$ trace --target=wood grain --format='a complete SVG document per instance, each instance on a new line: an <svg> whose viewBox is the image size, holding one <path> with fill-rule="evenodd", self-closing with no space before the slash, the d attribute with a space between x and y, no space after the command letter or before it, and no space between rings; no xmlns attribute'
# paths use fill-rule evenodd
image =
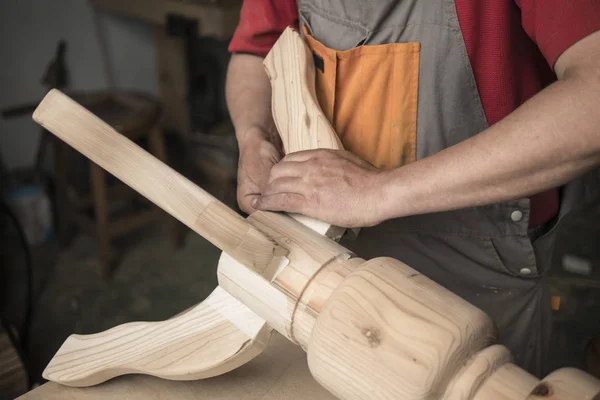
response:
<svg viewBox="0 0 600 400"><path fill-rule="evenodd" d="M327 301L339 286L350 274L366 262L360 258L354 258L346 259L343 257L337 257L323 268L318 271L308 282L299 299L296 301L294 317L292 321L291 331L294 340L307 352L310 338L317 319Z"/></svg>
<svg viewBox="0 0 600 400"><path fill-rule="evenodd" d="M248 269L224 253L219 262L218 272L219 284L263 318L275 329L290 340L295 341L292 331L292 323L296 306L304 290L319 270L337 258L348 259L352 256L344 247L284 214L265 212L256 212L248 218L249 223L268 236L286 250L289 263L262 275Z"/></svg>
<svg viewBox="0 0 600 400"><path fill-rule="evenodd" d="M206 301L187 313L172 320L158 323L136 323L126 324L100 334L85 336L71 335L59 350L46 369L45 378L70 385L81 386L93 385L121 374L139 372L174 379L196 379L226 372L243 364L262 351L266 344L265 335L272 330L264 321L219 287ZM34 120L169 213L241 262L247 269L259 274L275 270L287 262L285 251L226 206L115 131L108 125L60 92L53 89L44 99L34 113ZM186 354L179 353L178 349L184 349ZM174 332L174 325L182 329Z"/></svg>
<svg viewBox="0 0 600 400"><path fill-rule="evenodd" d="M160 322L135 322L122 325L103 332L91 335L71 335L61 347L44 371L43 378L69 386L88 386L97 384L126 373L142 373L173 380L194 380L219 375L241 366L262 352L268 343L272 329L260 318L244 305L229 295L221 288L217 288L206 300L186 313L172 319Z"/></svg>
<svg viewBox="0 0 600 400"><path fill-rule="evenodd" d="M454 377L443 396L443 400L468 400L472 399L482 383L494 373L499 368L505 364L511 362L512 358L510 351L505 347L500 345L492 345L475 354Z"/></svg>
<svg viewBox="0 0 600 400"><path fill-rule="evenodd" d="M503 365L499 368L487 379L484 382L473 398L473 400L487 400L491 399L498 400L519 400L526 399L531 391L536 387L539 382L537 378L512 363L508 363Z"/></svg>
<svg viewBox="0 0 600 400"><path fill-rule="evenodd" d="M319 105L315 90L315 73L311 52L308 46L296 31L287 27L267 55L263 63L266 72L269 77L272 91L272 110L273 118L283 144L285 154L301 151L324 148L338 150L343 148L338 136L322 111ZM317 232L338 241L345 232L345 228L339 227L298 214L289 214L295 219Z"/></svg>
<svg viewBox="0 0 600 400"><path fill-rule="evenodd" d="M306 216L301 214L292 213L287 214L302 224L308 227L314 231L336 241L340 240L346 231L346 228L340 227L312 218Z"/></svg>
<svg viewBox="0 0 600 400"><path fill-rule="evenodd" d="M272 263L278 266L286 252L254 228L232 210L179 174L118 133L114 129L58 90L51 90L36 109L33 117L35 121L147 198L199 234L246 266L261 271L267 268Z"/></svg>
<svg viewBox="0 0 600 400"><path fill-rule="evenodd" d="M586 400L600 400L600 381L587 373L574 368L562 368L551 373L539 384L534 388L526 400L565 400L569 399Z"/></svg>
<svg viewBox="0 0 600 400"><path fill-rule="evenodd" d="M449 382L470 356L493 342L495 331L492 321L481 311L401 262L387 258L378 258L367 262L343 281L325 304L317 320L308 345L308 360L310 369L317 381L337 396L344 399L434 399L442 396Z"/></svg>
<svg viewBox="0 0 600 400"><path fill-rule="evenodd" d="M333 400L337 398L330 394L312 378L307 366L306 355L302 350L275 332L268 348L260 355L245 365L224 375L202 380L188 381L171 381L143 375L132 375L122 376L96 386L84 388L73 388L49 382L20 398L20 400L95 400L99 399L160 400L174 399L179 400Z"/></svg>
<svg viewBox="0 0 600 400"><path fill-rule="evenodd" d="M337 135L318 104L315 91L315 72L310 50L298 33L289 26L282 34L266 57L263 63L271 82L272 92L272 106L274 120L281 137L286 154L298 151L321 148L336 149L343 148Z"/></svg>

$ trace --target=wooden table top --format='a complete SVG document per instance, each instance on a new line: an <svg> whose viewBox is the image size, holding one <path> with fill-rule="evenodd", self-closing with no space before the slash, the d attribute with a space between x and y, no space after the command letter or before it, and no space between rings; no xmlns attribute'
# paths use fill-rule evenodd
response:
<svg viewBox="0 0 600 400"><path fill-rule="evenodd" d="M204 380L188 381L170 381L143 375L131 375L119 377L99 385L87 388L71 388L51 382L45 384L19 398L25 400L44 399L48 400L91 399L107 398L122 399L171 399L194 400L201 399L224 400L274 400L278 399L295 400L332 400L336 399L317 383L310 374L304 352L279 334L274 334L271 343L265 352L246 365L225 375Z"/></svg>

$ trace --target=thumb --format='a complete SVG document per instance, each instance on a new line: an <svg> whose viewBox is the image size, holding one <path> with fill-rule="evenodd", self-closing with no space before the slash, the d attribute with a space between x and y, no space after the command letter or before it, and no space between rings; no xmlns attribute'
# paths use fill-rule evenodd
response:
<svg viewBox="0 0 600 400"><path fill-rule="evenodd" d="M254 212L257 211L254 205L256 201L256 200L259 196L258 194L254 194L250 195L247 194L243 196L245 197L238 197L238 205L241 210L245 213L249 215L250 215Z"/></svg>

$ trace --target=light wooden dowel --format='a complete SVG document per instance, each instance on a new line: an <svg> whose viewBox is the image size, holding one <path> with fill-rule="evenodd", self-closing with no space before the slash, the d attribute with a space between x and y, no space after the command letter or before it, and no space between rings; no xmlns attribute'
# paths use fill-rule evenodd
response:
<svg viewBox="0 0 600 400"><path fill-rule="evenodd" d="M260 272L266 269L273 264L279 264L285 251L248 223L240 216L202 189L149 154L137 145L117 132L110 126L58 90L51 90L40 104L33 115L34 120L94 162L115 176L241 263Z"/></svg>

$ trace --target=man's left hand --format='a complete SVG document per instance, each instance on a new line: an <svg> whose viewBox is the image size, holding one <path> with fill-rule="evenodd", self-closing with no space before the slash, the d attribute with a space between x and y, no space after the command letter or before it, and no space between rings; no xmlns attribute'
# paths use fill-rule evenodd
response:
<svg viewBox="0 0 600 400"><path fill-rule="evenodd" d="M383 181L385 173L347 151L319 149L294 153L288 155L272 168L266 188L260 197L255 201L254 208L261 210L281 211L298 213L342 227L366 227L376 225L383 220L381 210L383 190Z"/></svg>

